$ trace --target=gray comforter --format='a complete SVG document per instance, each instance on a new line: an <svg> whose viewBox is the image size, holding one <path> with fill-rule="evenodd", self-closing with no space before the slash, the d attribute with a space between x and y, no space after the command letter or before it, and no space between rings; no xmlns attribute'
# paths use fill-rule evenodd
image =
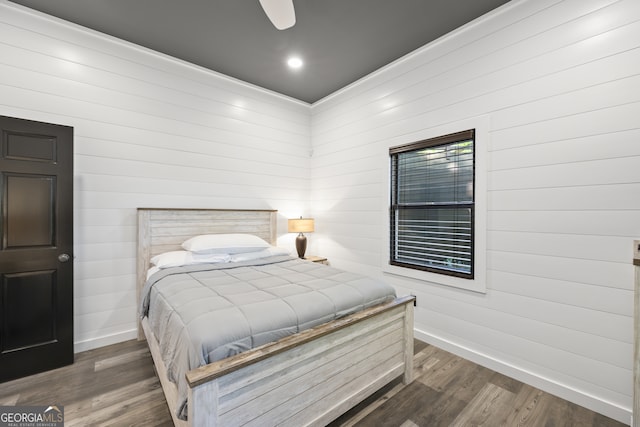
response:
<svg viewBox="0 0 640 427"><path fill-rule="evenodd" d="M336 269L331 267L294 258L278 256L240 263L209 264L165 269L151 276L145 285L142 294L140 314L148 317L150 326L157 338L169 378L179 386L178 416L185 420L187 392L185 374L188 370L219 360L380 303L392 300L395 296L394 289L389 285L374 279Z"/></svg>

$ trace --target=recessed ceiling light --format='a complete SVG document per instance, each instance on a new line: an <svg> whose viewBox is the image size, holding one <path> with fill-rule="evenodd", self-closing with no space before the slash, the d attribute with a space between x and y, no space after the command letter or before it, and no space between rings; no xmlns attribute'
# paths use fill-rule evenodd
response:
<svg viewBox="0 0 640 427"><path fill-rule="evenodd" d="M297 57L292 57L287 60L287 64L290 68L294 69L298 69L302 67L303 66L303 62L301 58Z"/></svg>

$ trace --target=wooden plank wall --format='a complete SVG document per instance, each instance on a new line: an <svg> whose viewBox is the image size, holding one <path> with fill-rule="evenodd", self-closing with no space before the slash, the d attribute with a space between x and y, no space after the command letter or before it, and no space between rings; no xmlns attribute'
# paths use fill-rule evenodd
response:
<svg viewBox="0 0 640 427"><path fill-rule="evenodd" d="M631 0L516 0L312 106L313 155L311 174L313 208L316 222L331 232L313 234L320 255L328 256L334 266L371 274L387 270L388 147L419 140L441 130L464 130L469 123L487 123L486 146L487 199L486 260L486 293L462 291L430 282L386 275L401 291L417 294L416 336L517 378L628 423L631 406L633 275L631 260L632 239L640 237L640 90L640 2Z"/></svg>
<svg viewBox="0 0 640 427"><path fill-rule="evenodd" d="M294 250L294 235L286 235L286 218L307 214L310 135L308 105L225 77L153 52L27 9L3 0L0 4L0 114L73 126L75 131L75 332L76 352L135 337L136 323L135 283L136 261L136 207L156 207L279 209L282 244Z"/></svg>

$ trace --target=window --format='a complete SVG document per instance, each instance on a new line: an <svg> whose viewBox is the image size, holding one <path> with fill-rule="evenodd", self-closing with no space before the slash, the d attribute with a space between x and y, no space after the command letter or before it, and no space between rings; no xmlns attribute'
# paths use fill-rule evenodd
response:
<svg viewBox="0 0 640 427"><path fill-rule="evenodd" d="M467 279L474 279L475 156L475 130L468 130L413 143L390 148L391 172L390 242L390 264L398 266L444 274Z"/></svg>

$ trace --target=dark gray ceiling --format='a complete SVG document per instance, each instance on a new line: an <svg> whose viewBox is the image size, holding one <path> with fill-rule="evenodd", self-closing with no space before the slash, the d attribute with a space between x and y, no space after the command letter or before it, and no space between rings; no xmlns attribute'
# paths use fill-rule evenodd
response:
<svg viewBox="0 0 640 427"><path fill-rule="evenodd" d="M508 0L294 0L297 21L295 27L282 31L275 29L262 10L258 0L11 0L17 3L172 56L306 102L312 103L427 43L508 2ZM299 54L306 63L301 70L290 71L285 63L288 55Z"/></svg>

